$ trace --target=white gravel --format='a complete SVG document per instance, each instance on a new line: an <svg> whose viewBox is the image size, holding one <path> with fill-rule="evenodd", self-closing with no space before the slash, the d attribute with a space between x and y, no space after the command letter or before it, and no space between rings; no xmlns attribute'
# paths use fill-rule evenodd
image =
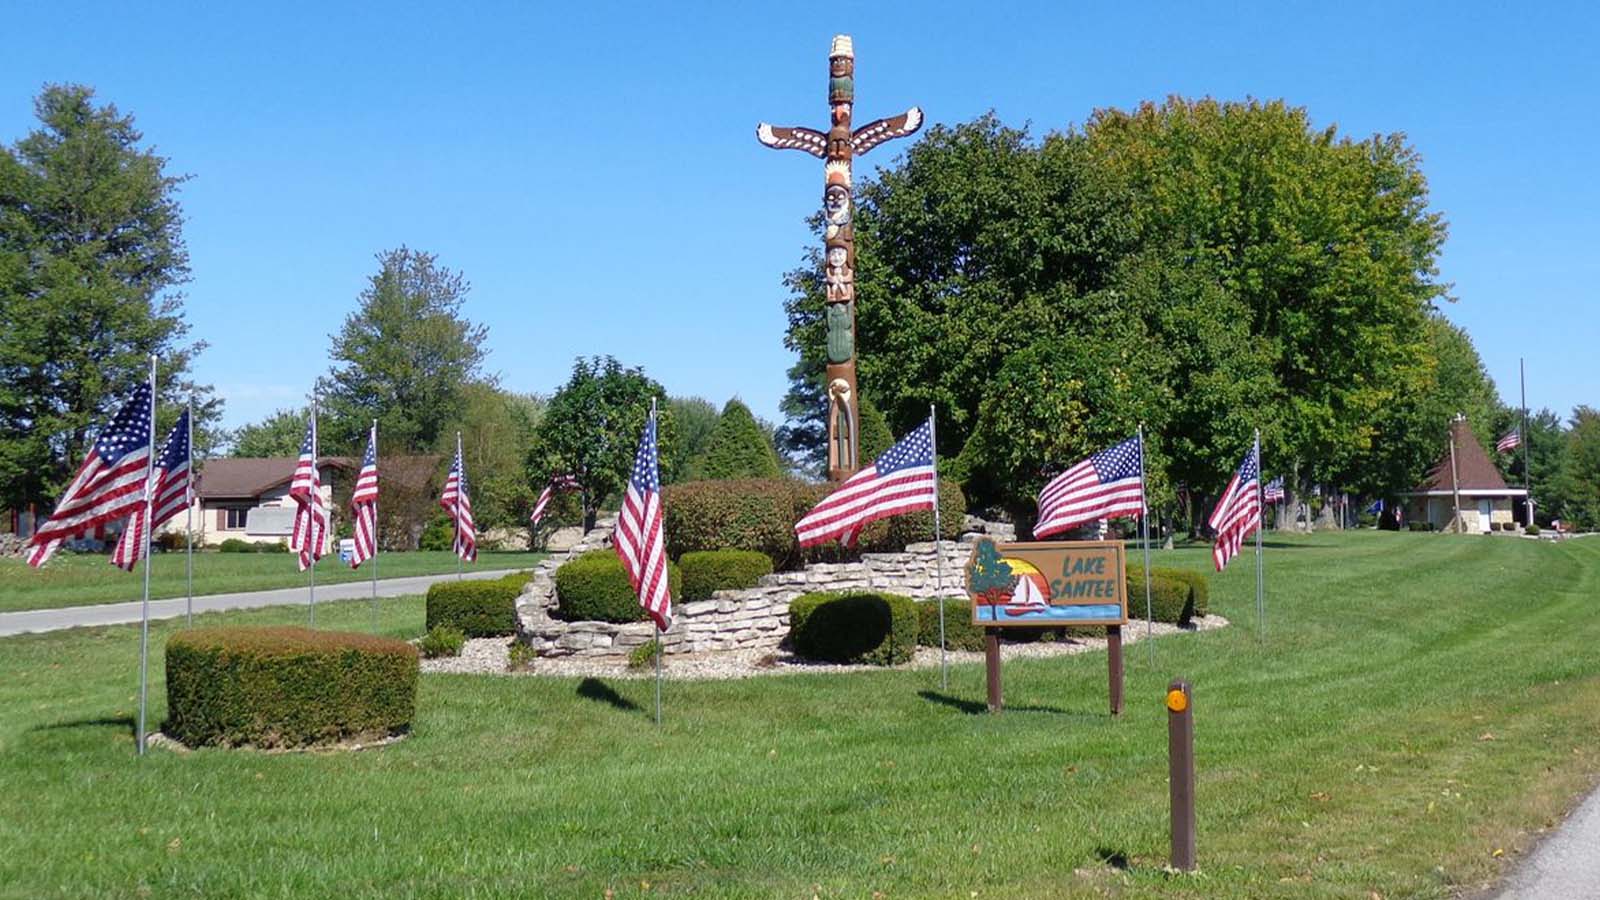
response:
<svg viewBox="0 0 1600 900"><path fill-rule="evenodd" d="M653 678L653 667L630 669L623 657L560 657L535 659L530 669L509 672L511 640L504 638L467 639L460 657L421 660L423 673L436 673L570 677ZM783 649L763 649L667 655L662 662L664 678L679 680L711 680L808 673L882 671L885 667L820 663L799 659ZM1105 649L1105 638L1071 638L1065 641L1003 644L1002 653L1005 658L1053 657ZM1154 637L1226 627L1229 621L1219 615L1196 618L1190 629L1155 622L1150 629ZM912 662L896 668L938 668L940 656L938 648L919 647ZM1143 639L1147 631L1144 620L1131 620L1123 629L1125 646ZM950 651L947 658L951 663L982 662L982 652Z"/></svg>

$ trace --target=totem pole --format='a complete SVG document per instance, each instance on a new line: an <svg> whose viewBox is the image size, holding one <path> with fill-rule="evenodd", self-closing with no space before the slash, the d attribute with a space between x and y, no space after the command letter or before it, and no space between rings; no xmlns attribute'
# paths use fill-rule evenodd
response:
<svg viewBox="0 0 1600 900"><path fill-rule="evenodd" d="M828 476L835 481L846 479L858 469L859 395L856 380L854 271L855 267L852 201L852 159L885 142L915 133L923 122L922 111L915 106L900 116L876 120L852 132L854 59L851 38L847 35L835 35L830 53L829 99L832 125L827 134L810 129L758 125L757 138L770 148L802 150L825 160L825 273L827 343L826 391L828 398Z"/></svg>

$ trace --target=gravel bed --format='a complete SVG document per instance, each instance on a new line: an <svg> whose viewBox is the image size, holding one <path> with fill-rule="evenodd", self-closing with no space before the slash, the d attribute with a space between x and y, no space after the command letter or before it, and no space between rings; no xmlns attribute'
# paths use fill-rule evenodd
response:
<svg viewBox="0 0 1600 900"><path fill-rule="evenodd" d="M459 657L421 660L423 673L437 673L567 677L654 678L654 668L629 669L623 657L593 658L572 657L538 658L528 670L508 672L511 640L504 638L479 638L467 640ZM708 680L811 673L880 671L885 667L820 663L801 659L780 648L669 655L662 660L664 678L678 680ZM1070 638L1064 641L1003 644L1002 653L1005 658L1041 658L1104 650L1105 638ZM1230 624L1224 617L1214 615L1196 618L1189 628L1154 622L1149 629L1154 636L1213 630ZM925 669L940 666L939 648L919 647L912 662L896 668ZM1146 638L1146 621L1132 619L1123 628L1124 646ZM982 662L982 652L948 651L950 663Z"/></svg>

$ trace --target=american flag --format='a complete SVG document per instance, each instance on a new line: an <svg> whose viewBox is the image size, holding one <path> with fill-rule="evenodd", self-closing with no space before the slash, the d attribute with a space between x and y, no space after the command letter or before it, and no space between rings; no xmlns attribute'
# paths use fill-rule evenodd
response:
<svg viewBox="0 0 1600 900"><path fill-rule="evenodd" d="M1498 440L1496 446L1497 452L1504 453L1515 449L1521 445L1521 438L1520 429L1513 429Z"/></svg>
<svg viewBox="0 0 1600 900"><path fill-rule="evenodd" d="M288 496L297 504L289 548L298 552L299 568L303 571L324 555L329 522L328 512L322 496L316 456L317 442L316 416L314 411L309 420L299 459L291 480Z"/></svg>
<svg viewBox="0 0 1600 900"><path fill-rule="evenodd" d="M151 482L154 486L151 504L151 532L190 505L190 475L189 411L185 410L168 436L151 475ZM142 504L129 518L110 561L125 570L132 571L143 556L147 545L144 518L145 509Z"/></svg>
<svg viewBox="0 0 1600 900"><path fill-rule="evenodd" d="M1284 485L1284 478L1279 476L1266 484L1264 490L1264 500L1268 503L1273 503L1282 502L1286 496Z"/></svg>
<svg viewBox="0 0 1600 900"><path fill-rule="evenodd" d="M460 559L475 562L476 554L475 528L472 513L468 485L461 448L458 441L458 448L439 503L450 515L455 528L454 550Z"/></svg>
<svg viewBox="0 0 1600 900"><path fill-rule="evenodd" d="M350 561L352 568L358 568L361 563L373 557L376 551L378 484L379 480L376 447L377 429L374 423L369 433L369 440L351 497L352 516L354 521L353 534L354 549Z"/></svg>
<svg viewBox="0 0 1600 900"><path fill-rule="evenodd" d="M615 547L641 605L662 633L671 627L672 607L664 545L663 520L660 494L659 463L655 418L652 413L639 443L613 539Z"/></svg>
<svg viewBox="0 0 1600 900"><path fill-rule="evenodd" d="M41 524L30 539L29 565L37 568L47 561L63 541L80 536L106 523L129 516L143 507L151 441L152 390L148 382L139 386L106 428L101 431L50 518Z"/></svg>
<svg viewBox="0 0 1600 900"><path fill-rule="evenodd" d="M937 478L930 418L877 458L872 465L857 472L826 497L795 525L795 530L801 546L811 546L835 539L845 546L852 546L864 527L874 521L907 512L933 509L937 490Z"/></svg>
<svg viewBox="0 0 1600 900"><path fill-rule="evenodd" d="M1259 447L1252 447L1226 488L1223 495L1207 522L1214 531L1213 558L1217 571L1222 571L1229 560L1239 553L1245 537L1256 531L1262 524L1262 506L1258 494L1260 489L1259 472Z"/></svg>
<svg viewBox="0 0 1600 900"><path fill-rule="evenodd" d="M1065 531L1089 521L1120 516L1140 516L1144 510L1143 462L1141 438L1136 436L1095 454L1058 475L1047 484L1038 497L1038 520L1033 530L1034 538L1042 538Z"/></svg>
<svg viewBox="0 0 1600 900"><path fill-rule="evenodd" d="M547 507L557 492L563 492L581 490L581 485L576 476L566 474L553 476L550 481L539 495L530 515L530 525L536 528L544 516Z"/></svg>

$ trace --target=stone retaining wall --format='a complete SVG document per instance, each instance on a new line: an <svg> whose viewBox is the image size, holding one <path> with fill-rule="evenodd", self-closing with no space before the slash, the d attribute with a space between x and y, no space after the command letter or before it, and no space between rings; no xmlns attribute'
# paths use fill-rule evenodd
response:
<svg viewBox="0 0 1600 900"><path fill-rule="evenodd" d="M960 596L962 571L970 556L972 543L986 534L1003 541L1014 538L1010 528L969 518L960 541L933 542L909 545L904 552L864 554L860 562L811 564L801 571L772 573L751 589L719 591L709 600L675 604L673 625L663 637L663 651L670 654L725 650L775 648L789 634L788 606L797 597L814 591L867 590L904 594L921 600L937 597L941 563L946 596ZM567 553L550 557L540 563L518 603L519 640L529 644L540 656L622 656L656 636L651 621L624 624L561 621L550 614L558 602L553 581L554 570L572 556L609 544L614 518L602 522Z"/></svg>

